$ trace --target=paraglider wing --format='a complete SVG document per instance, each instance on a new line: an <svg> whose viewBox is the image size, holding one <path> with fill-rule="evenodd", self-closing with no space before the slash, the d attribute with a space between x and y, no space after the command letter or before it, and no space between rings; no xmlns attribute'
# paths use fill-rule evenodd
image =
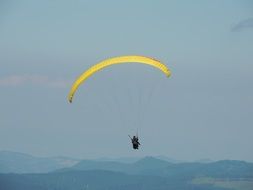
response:
<svg viewBox="0 0 253 190"><path fill-rule="evenodd" d="M115 57L102 61L91 67L80 75L73 84L69 93L68 98L69 102L71 103L73 99L73 97L76 91L80 85L92 75L98 71L104 68L115 64L128 63L140 63L150 65L158 69L164 73L167 77L169 77L171 73L169 69L164 64L159 61L155 59L143 56L138 56L134 55L136 56L125 56Z"/></svg>

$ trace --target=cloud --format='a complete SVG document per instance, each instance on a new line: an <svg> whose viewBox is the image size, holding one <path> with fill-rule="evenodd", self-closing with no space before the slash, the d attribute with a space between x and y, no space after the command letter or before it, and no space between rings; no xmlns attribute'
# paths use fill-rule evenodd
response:
<svg viewBox="0 0 253 190"><path fill-rule="evenodd" d="M231 31L234 32L241 31L248 28L253 28L253 18L250 18L243 20L236 24L231 28Z"/></svg>
<svg viewBox="0 0 253 190"><path fill-rule="evenodd" d="M41 75L10 75L12 76L8 76L1 78L0 79L0 86L18 86L30 84L31 85L47 86L49 87L64 88L69 87L71 83L71 81L65 79L55 78L51 78L47 76Z"/></svg>

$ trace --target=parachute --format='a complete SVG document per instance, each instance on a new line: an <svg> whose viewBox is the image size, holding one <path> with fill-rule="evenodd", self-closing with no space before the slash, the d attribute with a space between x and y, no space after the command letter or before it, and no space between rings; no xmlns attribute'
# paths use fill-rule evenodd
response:
<svg viewBox="0 0 253 190"><path fill-rule="evenodd" d="M130 56L123 56L110 58L102 61L98 63L91 67L80 75L75 81L72 86L70 91L68 97L69 102L71 103L73 99L73 97L79 86L84 82L92 75L100 70L104 69L106 67L117 64L128 63L137 63L146 64L154 67L158 69L164 73L168 78L171 74L170 70L168 69L166 65L165 65L159 61L153 58L142 56L132 55Z"/></svg>

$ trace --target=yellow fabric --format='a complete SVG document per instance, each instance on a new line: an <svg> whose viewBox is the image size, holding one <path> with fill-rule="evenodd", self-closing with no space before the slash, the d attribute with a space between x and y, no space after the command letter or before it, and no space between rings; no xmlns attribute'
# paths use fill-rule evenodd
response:
<svg viewBox="0 0 253 190"><path fill-rule="evenodd" d="M69 93L68 98L69 102L72 102L73 97L80 84L84 82L88 78L96 72L102 69L111 65L125 63L140 63L150 65L160 70L168 77L169 77L171 73L169 69L164 64L159 61L155 59L143 56L139 56L135 55L133 56L125 56L115 57L102 61L91 67L80 75L73 84Z"/></svg>

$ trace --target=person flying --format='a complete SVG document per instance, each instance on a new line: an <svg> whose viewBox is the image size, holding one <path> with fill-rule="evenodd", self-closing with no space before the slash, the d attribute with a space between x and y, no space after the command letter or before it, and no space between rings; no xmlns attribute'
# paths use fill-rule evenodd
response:
<svg viewBox="0 0 253 190"><path fill-rule="evenodd" d="M133 137L132 139L130 135L129 137L131 138L132 146L133 144L133 149L138 149L140 144L139 141L138 136L133 136Z"/></svg>

